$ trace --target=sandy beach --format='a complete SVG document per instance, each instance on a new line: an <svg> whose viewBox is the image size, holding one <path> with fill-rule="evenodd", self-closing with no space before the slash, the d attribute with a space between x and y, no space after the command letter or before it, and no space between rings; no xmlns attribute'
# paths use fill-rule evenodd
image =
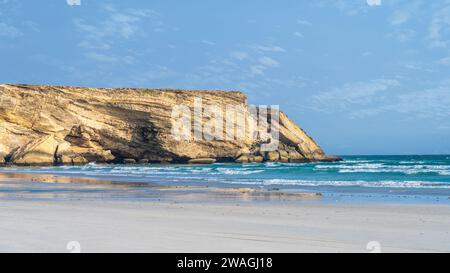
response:
<svg viewBox="0 0 450 273"><path fill-rule="evenodd" d="M288 191L272 188L223 188L170 186L151 183L137 183L55 175L8 172L0 174L0 252L71 252L70 246L80 246L81 252L369 252L373 251L390 252L450 252L450 208L449 204L410 202L404 204L403 198L383 199L397 202L369 201L370 197L365 201L339 202L314 192Z"/></svg>
<svg viewBox="0 0 450 273"><path fill-rule="evenodd" d="M449 207L444 205L432 205L328 204L234 204L145 202L103 201L9 201L0 201L0 252L70 252L66 249L68 242L75 241L80 244L82 252L371 252L366 248L370 241L383 252L450 252L450 220Z"/></svg>

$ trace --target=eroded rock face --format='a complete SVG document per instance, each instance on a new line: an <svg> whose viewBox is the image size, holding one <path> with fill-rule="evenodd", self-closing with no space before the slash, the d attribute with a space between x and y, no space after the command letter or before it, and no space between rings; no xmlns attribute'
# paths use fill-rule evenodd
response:
<svg viewBox="0 0 450 273"><path fill-rule="evenodd" d="M47 135L40 138L33 139L33 140L20 147L13 153L10 160L16 164L24 165L37 164L50 165L54 163L55 159L55 155L59 144L57 140L51 135Z"/></svg>
<svg viewBox="0 0 450 273"><path fill-rule="evenodd" d="M125 159L137 162L161 162L184 163L207 158L218 161L258 162L267 161L300 162L323 160L334 160L338 158L326 156L320 147L299 127L284 114L280 112L280 143L277 151L268 153L261 150L258 143L249 138L234 140L175 140L172 134L172 109L174 105L192 105L195 99L201 96L203 103L222 106L237 105L247 108L246 96L240 92L176 90L144 89L108 89L25 85L0 85L0 164L35 165L70 164L82 164L92 162L109 162L122 163Z"/></svg>

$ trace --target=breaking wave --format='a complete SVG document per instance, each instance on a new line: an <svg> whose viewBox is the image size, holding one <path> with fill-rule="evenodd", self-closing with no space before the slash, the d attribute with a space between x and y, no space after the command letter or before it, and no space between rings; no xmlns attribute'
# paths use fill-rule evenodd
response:
<svg viewBox="0 0 450 273"><path fill-rule="evenodd" d="M396 165L390 165L382 163L359 163L354 165L346 164L324 165L317 165L314 170L318 171L327 170L336 171L340 173L401 173L409 175L416 174L431 173L435 173L439 175L446 176L450 175L450 165L440 165L418 164L406 164L404 163Z"/></svg>
<svg viewBox="0 0 450 273"><path fill-rule="evenodd" d="M302 187L316 187L321 186L338 187L379 188L426 189L450 189L450 158L445 156L360 156L358 157L346 157L344 162L300 163L268 163L226 164L222 163L209 165L171 165L153 164L121 165L89 164L82 166L0 168L0 172L16 172L37 173L76 176L98 177L102 179L119 179L123 181L153 181L165 184L175 183L191 184L212 183L216 186L231 184L243 184L261 187L271 186Z"/></svg>
<svg viewBox="0 0 450 273"><path fill-rule="evenodd" d="M240 182L229 182L235 184L246 184L250 185L271 186L281 185L298 186L306 186L315 187L322 186L345 187L356 187L379 188L411 188L446 189L450 189L450 183L446 182L413 181L396 181L392 180L380 181L366 181L362 180L352 181L325 181L303 180L270 179L272 180L261 181L257 181L251 182L252 181Z"/></svg>

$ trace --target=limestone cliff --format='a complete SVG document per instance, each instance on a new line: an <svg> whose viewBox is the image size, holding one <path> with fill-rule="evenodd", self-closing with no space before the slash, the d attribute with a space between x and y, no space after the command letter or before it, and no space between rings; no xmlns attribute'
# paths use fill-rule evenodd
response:
<svg viewBox="0 0 450 273"><path fill-rule="evenodd" d="M91 162L112 162L116 163L129 162L170 162L174 163L220 161L255 162L264 161L302 162L324 160L338 160L338 158L326 156L320 147L299 127L282 112L279 118L280 143L276 151L264 152L259 149L261 144L249 138L234 140L176 140L171 133L173 117L172 110L174 105L192 105L195 98L202 97L203 103L222 106L229 105L239 105L247 108L246 96L240 92L145 89L116 89L23 85L0 85L0 164L33 165L72 164L81 164Z"/></svg>

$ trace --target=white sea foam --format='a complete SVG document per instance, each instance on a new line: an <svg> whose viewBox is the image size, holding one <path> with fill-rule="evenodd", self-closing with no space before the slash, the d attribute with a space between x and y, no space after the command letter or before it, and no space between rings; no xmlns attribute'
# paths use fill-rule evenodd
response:
<svg viewBox="0 0 450 273"><path fill-rule="evenodd" d="M363 164L345 165L347 164L323 165L319 165L315 166L314 170L318 171L327 170L336 170L340 173L402 173L410 175L416 174L427 173L434 173L445 176L450 175L450 165L432 165L426 164L404 165L389 165L381 163L361 163Z"/></svg>
<svg viewBox="0 0 450 273"><path fill-rule="evenodd" d="M233 169L223 168L219 168L216 170L220 173L230 175L245 175L259 173L264 172L264 170L258 170L240 169Z"/></svg>
<svg viewBox="0 0 450 273"><path fill-rule="evenodd" d="M350 164L353 163L367 163L372 161L366 160L346 160L344 161L339 163L339 164L346 163ZM328 164L327 162L326 164Z"/></svg>
<svg viewBox="0 0 450 273"><path fill-rule="evenodd" d="M434 182L432 180L448 180L450 175L450 164L444 160L437 161L423 160L405 160L398 162L391 160L361 160L355 159L342 162L302 163L295 164L289 163L255 163L239 165L232 165L222 164L194 166L184 165L110 165L90 163L84 166L71 166L31 168L1 168L0 172L22 172L51 174L112 177L129 177L133 180L140 180L145 181L149 180L162 181L210 182L248 184L262 186L284 185L291 186L318 186L388 188L417 188L440 189L450 189L450 181ZM404 174L409 176L408 181L399 178L398 174ZM414 181L414 175L423 175L417 179L430 181ZM359 177L350 181L348 177ZM257 176L253 174L261 174Z"/></svg>
<svg viewBox="0 0 450 273"><path fill-rule="evenodd" d="M239 182L233 181L227 183L236 184L245 184L267 186L281 185L292 186L323 186L346 187L357 187L380 188L417 188L440 189L450 189L450 183L442 182L416 181L396 181L392 180L376 181L366 181L362 180L354 181L335 181L331 180L327 181L301 180L277 179L269 179L271 180L259 181L251 181Z"/></svg>
<svg viewBox="0 0 450 273"><path fill-rule="evenodd" d="M364 168L365 169L369 168L374 169L383 167L384 165L380 163L362 163L364 164L348 165L343 164L329 165L318 165L314 168L317 169L360 169Z"/></svg>
<svg viewBox="0 0 450 273"><path fill-rule="evenodd" d="M397 163L401 164L423 164L426 162L424 161L401 161Z"/></svg>

